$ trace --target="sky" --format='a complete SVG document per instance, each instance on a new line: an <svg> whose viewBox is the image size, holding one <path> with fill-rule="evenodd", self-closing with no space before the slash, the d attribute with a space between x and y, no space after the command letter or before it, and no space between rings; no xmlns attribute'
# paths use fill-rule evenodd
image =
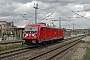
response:
<svg viewBox="0 0 90 60"><path fill-rule="evenodd" d="M59 21L61 21L61 27L64 28L73 28L73 25L75 29L78 28L90 28L90 0L0 0L0 21L4 21L11 22L13 21L15 26L20 27L24 27L26 24L31 23L29 24L35 23L35 10L34 6L35 8L37 4L38 5L37 14L37 23L46 23L52 26L53 25L57 26L58 28L59 26ZM55 20L57 21L54 21Z"/></svg>

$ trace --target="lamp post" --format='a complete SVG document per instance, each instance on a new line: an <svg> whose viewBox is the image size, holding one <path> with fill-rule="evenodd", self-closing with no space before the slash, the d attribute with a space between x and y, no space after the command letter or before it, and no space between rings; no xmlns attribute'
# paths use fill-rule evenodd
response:
<svg viewBox="0 0 90 60"><path fill-rule="evenodd" d="M37 14L38 4L35 4L34 2L35 14L35 23L37 23Z"/></svg>
<svg viewBox="0 0 90 60"><path fill-rule="evenodd" d="M59 19L59 26L61 29L61 16Z"/></svg>

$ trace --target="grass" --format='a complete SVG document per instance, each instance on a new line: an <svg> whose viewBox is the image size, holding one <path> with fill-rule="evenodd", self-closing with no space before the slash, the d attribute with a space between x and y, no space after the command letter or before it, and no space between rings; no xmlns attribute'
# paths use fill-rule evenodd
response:
<svg viewBox="0 0 90 60"><path fill-rule="evenodd" d="M25 45L19 44L13 44L15 45L7 46L0 46L0 53L2 51L9 50L17 48L25 47Z"/></svg>
<svg viewBox="0 0 90 60"><path fill-rule="evenodd" d="M89 44L87 45L90 45L90 41L89 41L85 43Z"/></svg>
<svg viewBox="0 0 90 60"><path fill-rule="evenodd" d="M87 52L85 56L84 55L84 60L90 60L90 48L87 48Z"/></svg>
<svg viewBox="0 0 90 60"><path fill-rule="evenodd" d="M90 60L90 47L86 47L87 48L87 52L85 56L84 55L84 60ZM86 43L90 46L90 41L89 41L87 42Z"/></svg>
<svg viewBox="0 0 90 60"><path fill-rule="evenodd" d="M77 60L79 59L75 59L73 60Z"/></svg>

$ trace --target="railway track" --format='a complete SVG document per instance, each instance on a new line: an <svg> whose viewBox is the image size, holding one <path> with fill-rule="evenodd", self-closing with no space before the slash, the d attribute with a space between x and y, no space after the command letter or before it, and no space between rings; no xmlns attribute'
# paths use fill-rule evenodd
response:
<svg viewBox="0 0 90 60"><path fill-rule="evenodd" d="M67 43L67 42L57 47L54 47L54 49L52 49L43 53L32 56L34 57L28 58L26 59L31 60L50 60L64 52L69 49L73 49L71 48L82 40L75 40L70 42ZM62 57L64 55L59 56Z"/></svg>
<svg viewBox="0 0 90 60"><path fill-rule="evenodd" d="M4 52L4 53L0 53L0 59L3 59L3 60L50 60L53 59L53 60L57 59L58 60L58 59L57 59L58 58L57 56L59 56L61 59L66 53L68 53L68 51L73 50L75 46L82 41L80 39L84 38L85 36L80 36L78 38L77 37L57 44L54 44L55 45L45 46L40 48L36 48L36 49L27 49L26 47L25 49L15 50L15 52L13 52L14 50L12 52ZM57 58L56 58L57 57Z"/></svg>
<svg viewBox="0 0 90 60"><path fill-rule="evenodd" d="M0 42L0 45L4 45L16 43L21 43L23 41L14 41L12 42Z"/></svg>
<svg viewBox="0 0 90 60"><path fill-rule="evenodd" d="M29 51L31 50L25 47L24 48L20 48L8 51L2 52L0 52L0 59L1 59L13 56L14 55L15 55L25 52Z"/></svg>

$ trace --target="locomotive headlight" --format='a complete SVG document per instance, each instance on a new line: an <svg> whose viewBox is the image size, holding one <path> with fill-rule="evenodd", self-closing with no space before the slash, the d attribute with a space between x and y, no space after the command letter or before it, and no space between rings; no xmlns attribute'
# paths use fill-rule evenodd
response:
<svg viewBox="0 0 90 60"><path fill-rule="evenodd" d="M27 35L29 34L25 34L25 37L29 36Z"/></svg>
<svg viewBox="0 0 90 60"><path fill-rule="evenodd" d="M33 37L36 37L36 34L32 34Z"/></svg>
<svg viewBox="0 0 90 60"><path fill-rule="evenodd" d="M28 36L28 34L25 35Z"/></svg>

